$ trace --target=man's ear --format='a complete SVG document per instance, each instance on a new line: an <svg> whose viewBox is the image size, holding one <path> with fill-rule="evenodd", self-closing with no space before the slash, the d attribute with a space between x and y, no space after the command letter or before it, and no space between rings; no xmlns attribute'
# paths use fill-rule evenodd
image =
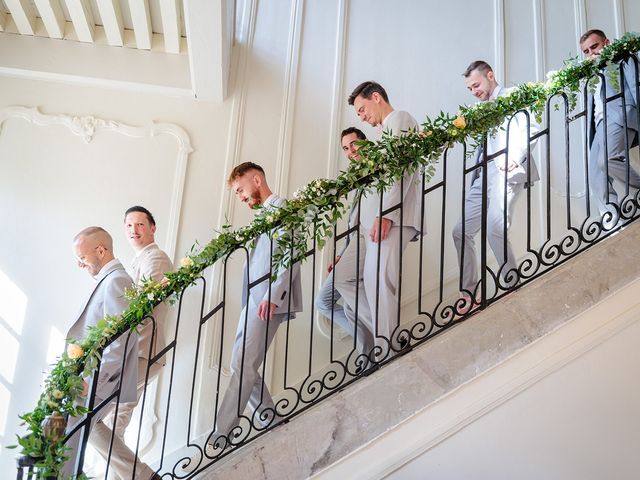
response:
<svg viewBox="0 0 640 480"><path fill-rule="evenodd" d="M487 79L491 81L491 82L495 81L495 76L494 72L490 70L491 71L488 71L486 75Z"/></svg>
<svg viewBox="0 0 640 480"><path fill-rule="evenodd" d="M379 104L381 102L382 98L379 92L373 92L371 96L371 99L373 99L375 103Z"/></svg>
<svg viewBox="0 0 640 480"><path fill-rule="evenodd" d="M261 187L262 183L262 178L260 174L259 173L255 173L253 177L253 181L257 188Z"/></svg>

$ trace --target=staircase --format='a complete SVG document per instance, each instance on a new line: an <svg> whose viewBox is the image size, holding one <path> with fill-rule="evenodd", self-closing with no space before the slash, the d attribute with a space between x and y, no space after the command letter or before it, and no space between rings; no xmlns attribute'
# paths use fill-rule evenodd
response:
<svg viewBox="0 0 640 480"><path fill-rule="evenodd" d="M632 224L622 231L465 321L319 404L290 423L280 426L219 462L214 469L197 477L201 479L361 479L382 478L435 446L574 359L640 319L640 273L637 250L640 240L640 224ZM472 453L460 451L460 461ZM638 395L638 388L630 388L630 395ZM634 439L619 438L622 445ZM637 425L640 414L629 422ZM631 362L628 367L637 369L639 365ZM563 402L560 391L556 401ZM615 459L601 459L607 464ZM395 478L410 478L399 474Z"/></svg>

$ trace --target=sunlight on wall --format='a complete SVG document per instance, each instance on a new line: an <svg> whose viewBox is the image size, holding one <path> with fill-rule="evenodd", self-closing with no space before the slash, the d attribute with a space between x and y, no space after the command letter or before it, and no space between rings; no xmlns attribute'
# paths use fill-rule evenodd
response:
<svg viewBox="0 0 640 480"><path fill-rule="evenodd" d="M64 336L60 330L55 327L51 327L51 330L49 338L48 349L46 360L48 365L55 363L57 359L62 353L64 349L65 345L65 340Z"/></svg>
<svg viewBox="0 0 640 480"><path fill-rule="evenodd" d="M19 341L24 322L27 304L27 297L4 272L0 271L0 345L1 349L0 358L0 436L4 437L11 394L10 388L13 383L19 349Z"/></svg>
<svg viewBox="0 0 640 480"><path fill-rule="evenodd" d="M17 336L21 335L24 321L27 303L27 297L11 280L6 274L0 270L0 315Z"/></svg>
<svg viewBox="0 0 640 480"><path fill-rule="evenodd" d="M0 437L4 437L7 420L8 409L10 397L10 393L6 386L2 383L0 383Z"/></svg>
<svg viewBox="0 0 640 480"><path fill-rule="evenodd" d="M9 384L13 383L19 347L19 341L16 335L6 326L4 322L0 322L0 377Z"/></svg>

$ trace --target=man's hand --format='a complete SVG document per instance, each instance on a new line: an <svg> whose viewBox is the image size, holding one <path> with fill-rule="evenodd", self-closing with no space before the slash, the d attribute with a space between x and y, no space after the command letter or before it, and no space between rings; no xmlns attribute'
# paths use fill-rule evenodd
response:
<svg viewBox="0 0 640 480"><path fill-rule="evenodd" d="M86 397L88 394L89 386L87 382L83 380L83 387L81 395L82 397Z"/></svg>
<svg viewBox="0 0 640 480"><path fill-rule="evenodd" d="M271 320L276 309L277 305L273 303L268 302L267 300L263 300L258 307L258 315L259 319L264 321L267 320Z"/></svg>
<svg viewBox="0 0 640 480"><path fill-rule="evenodd" d="M378 243L386 239L393 223L394 222L386 218L382 218L376 217L376 218L370 231L370 238L374 243Z"/></svg>
<svg viewBox="0 0 640 480"><path fill-rule="evenodd" d="M496 166L499 170L504 171L510 172L518 166L518 163L515 162L511 160L510 159L506 165L505 166L505 161L502 159L498 160L496 160Z"/></svg>
<svg viewBox="0 0 640 480"><path fill-rule="evenodd" d="M336 264L337 264L341 257L340 255L336 256L336 257L334 262L329 264L327 268L327 273L331 273L331 272Z"/></svg>

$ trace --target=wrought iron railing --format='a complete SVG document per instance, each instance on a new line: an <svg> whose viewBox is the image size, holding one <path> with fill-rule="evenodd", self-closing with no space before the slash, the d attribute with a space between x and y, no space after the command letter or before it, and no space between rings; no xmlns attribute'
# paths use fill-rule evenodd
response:
<svg viewBox="0 0 640 480"><path fill-rule="evenodd" d="M164 347L147 365L145 379L166 360L161 370L162 387L152 397L145 387L138 406L143 412L137 423L138 436L128 443L137 456L142 450L144 409L160 412L150 453L144 457L161 478L190 478L281 423L286 422L318 402L483 309L616 232L640 216L640 185L633 183L632 157L636 154L640 119L631 124L629 111L623 108L624 128L636 133L624 138L623 157L605 163L605 179L617 173L615 183L603 187L609 199L615 187L619 197L598 211L589 195L604 186L593 187L593 159L590 154L590 95L585 85L581 93L582 108L571 110L569 98L563 94L547 99L540 126L528 111L520 111L505 122L505 147L492 151L490 137L470 156L466 145L457 145L445 151L433 179L420 185L421 234L411 246L393 251L399 262L398 277L389 280L398 291L394 319L380 318L377 300L370 319L363 317L361 296L374 293L376 300L387 286L381 279L381 249L376 251L375 288L363 288L361 258L366 255L365 232L360 221L360 208L355 209L351 225L336 225L331 243L322 249L311 243L300 268L305 301L303 310L295 319L266 322L258 366L244 366L244 347L235 363L242 386L244 376L254 376L257 382L250 386L259 404L245 406L239 399L228 431L214 430L224 420L217 417L233 366L229 360L237 325L250 321L246 310L239 312L250 291L271 281L273 270L245 283L245 292L240 294L240 273L253 277L248 267L239 268L240 259L246 262L251 252L244 247L230 253L179 295L172 335ZM337 319L341 306L336 288L330 289L330 304L337 304L332 314L322 317L313 307L321 282L335 277L340 261L327 276L324 265L334 261L347 240L356 251L353 315L355 324ZM74 473L85 471L91 422L118 405L119 389L106 399L95 400L97 370L88 397L89 414L66 432L67 438L80 434ZM497 167L499 162L509 161L511 136L517 122L526 141L524 179L519 184L522 191L510 215L507 203L513 184ZM470 216L478 215L478 277L472 288L465 288L465 266ZM604 131L611 128L607 120L618 103L630 103L624 92L607 97L602 89ZM38 475L32 459L20 459L18 479ZM473 187L479 191L479 213L469 211L465 201ZM632 55L635 96L639 98L638 58ZM395 322L390 339L377 331L382 322ZM376 214L380 217L404 208L403 202L383 211L381 201ZM513 244L516 266L508 269L508 242ZM459 218L459 227L459 254L451 235ZM362 208L362 192L354 192L355 203ZM141 466L131 465L131 478L136 478ZM617 82L624 83L624 71L620 65ZM540 179L535 183L534 164L540 171ZM268 403L267 382L275 403ZM267 349L275 330L279 338ZM498 188L501 195L492 197L491 188ZM606 83L613 80L602 74L599 81ZM371 335L368 344L359 335ZM246 369L257 367L259 376ZM195 330L195 338L183 334ZM110 469L112 451L105 467ZM288 278L290 291L295 280ZM290 300L286 310L293 314ZM603 146L608 151L607 134ZM271 237L272 251L277 244ZM183 402L187 390L189 402Z"/></svg>

